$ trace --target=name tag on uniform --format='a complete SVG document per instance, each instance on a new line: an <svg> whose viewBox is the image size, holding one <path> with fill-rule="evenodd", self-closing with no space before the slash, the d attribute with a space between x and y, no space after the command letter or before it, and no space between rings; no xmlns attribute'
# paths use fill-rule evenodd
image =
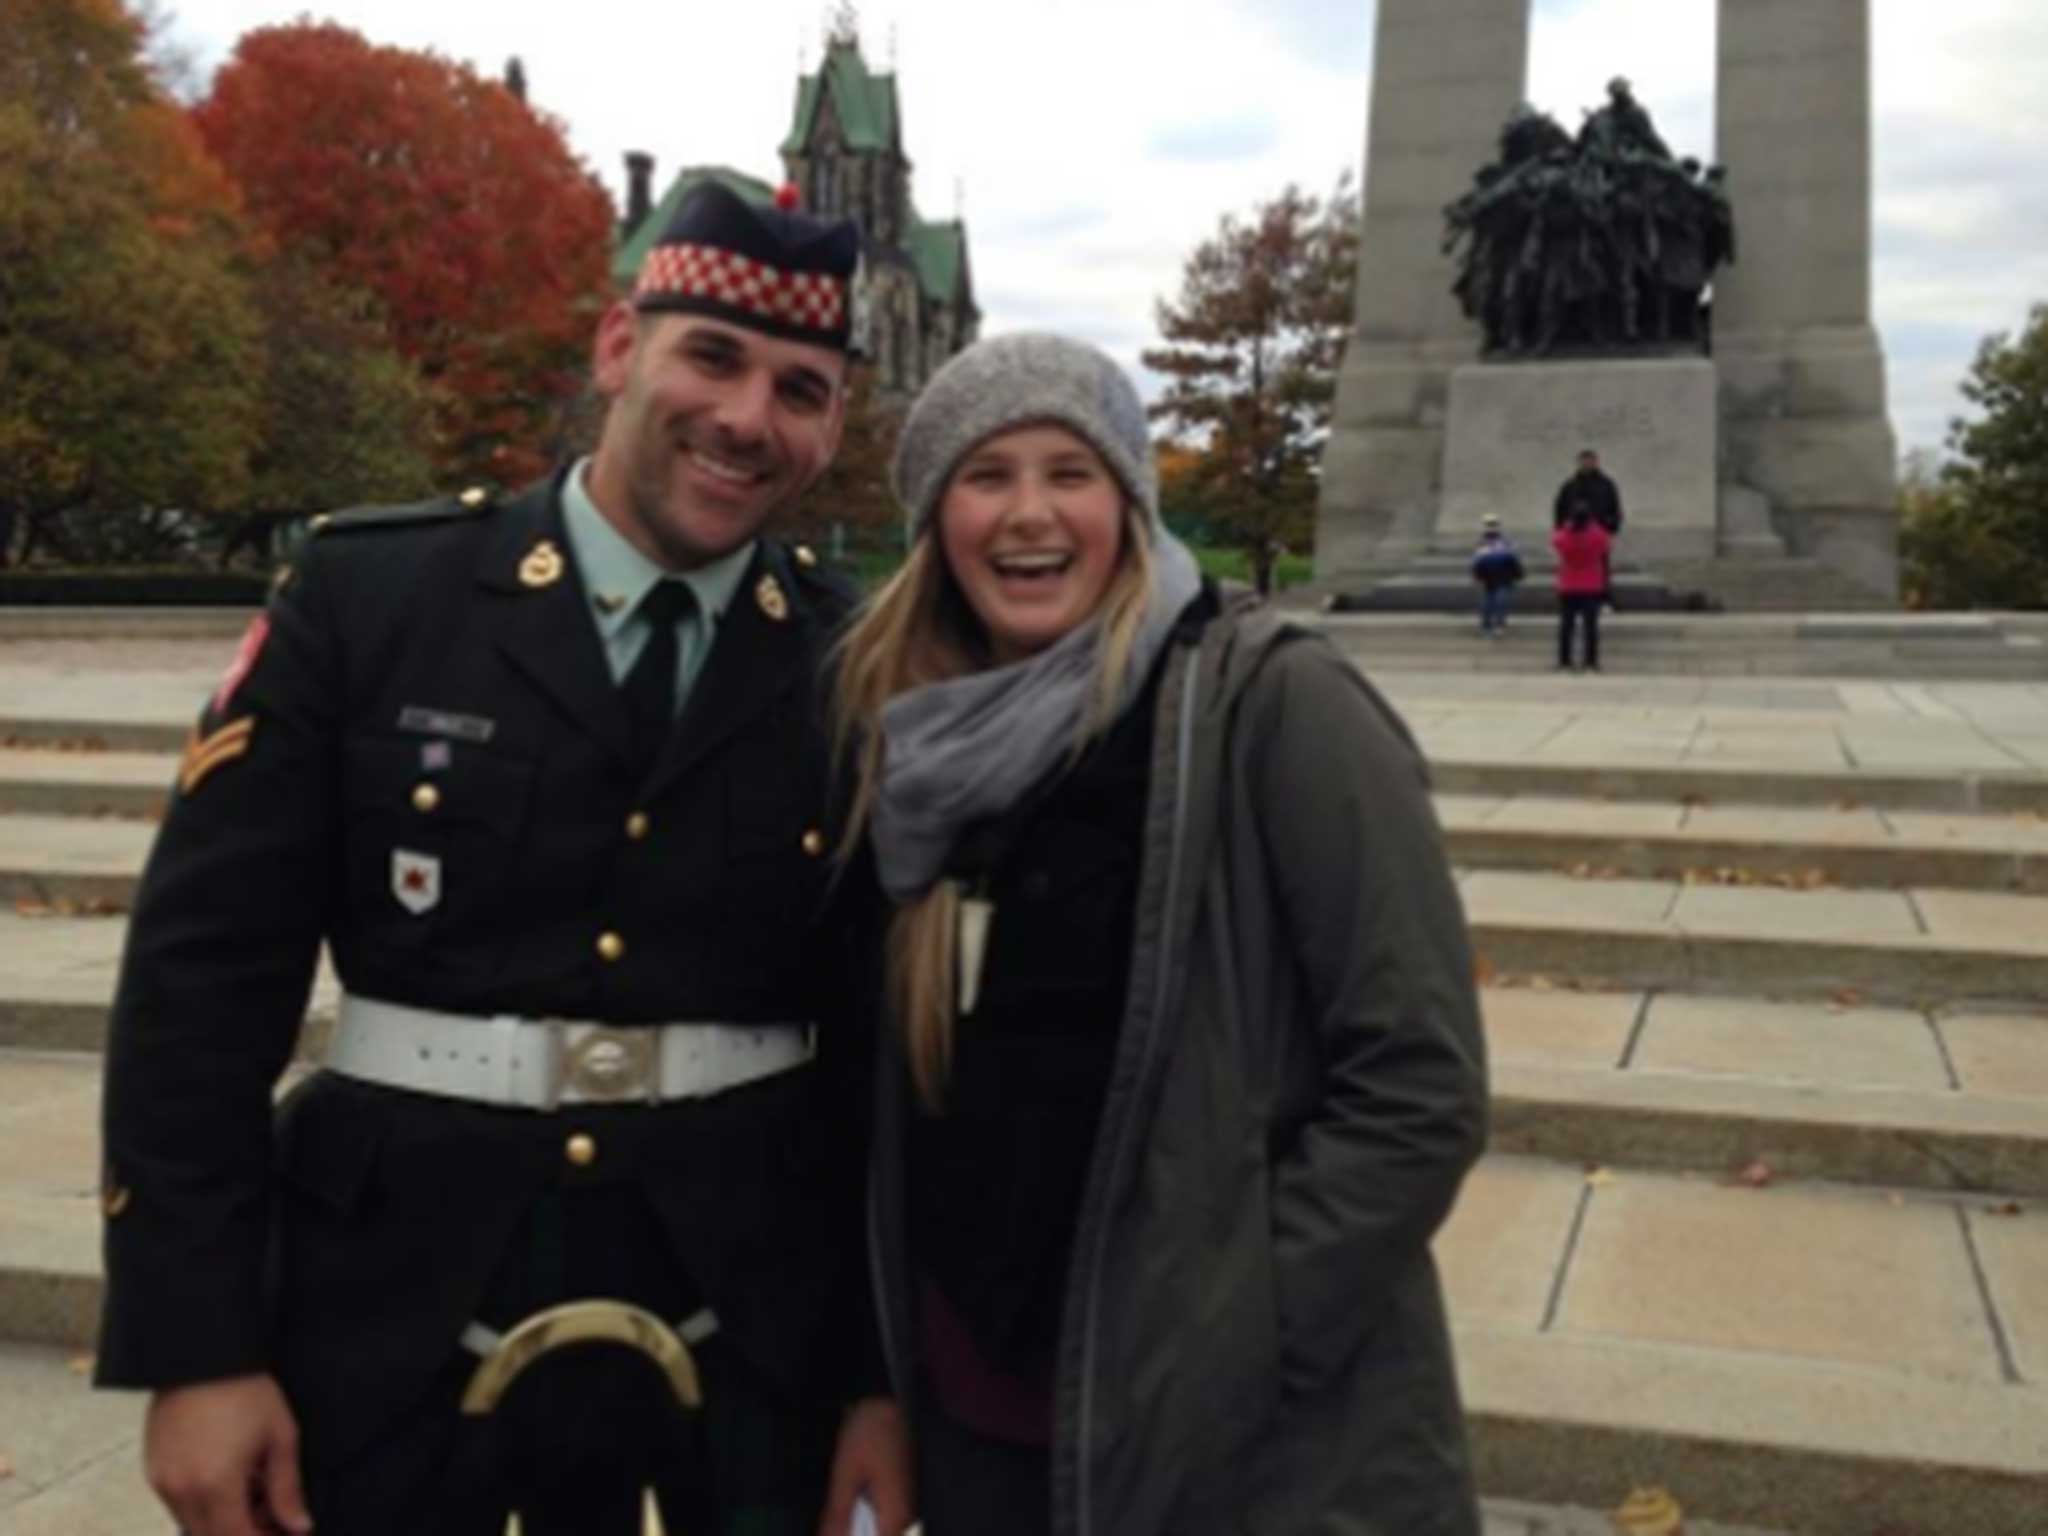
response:
<svg viewBox="0 0 2048 1536"><path fill-rule="evenodd" d="M399 712L398 728L402 730L478 743L487 743L495 733L495 722L488 718L408 705Z"/></svg>

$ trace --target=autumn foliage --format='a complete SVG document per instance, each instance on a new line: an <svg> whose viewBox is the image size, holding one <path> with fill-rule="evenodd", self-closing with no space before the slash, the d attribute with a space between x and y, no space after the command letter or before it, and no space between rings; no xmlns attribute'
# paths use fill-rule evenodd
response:
<svg viewBox="0 0 2048 1536"><path fill-rule="evenodd" d="M1157 304L1157 323L1166 345L1143 353L1144 364L1167 379L1152 414L1172 424L1194 456L1167 460L1168 489L1187 516L1247 551L1260 589L1269 589L1277 546L1305 543L1312 525L1316 468L1334 397L1335 374L1348 325L1356 259L1357 200L1347 174L1327 200L1308 196L1292 185L1244 219L1228 215L1185 261L1178 297Z"/></svg>
<svg viewBox="0 0 2048 1536"><path fill-rule="evenodd" d="M552 434L580 384L592 327L607 296L611 208L605 193L568 150L560 127L496 82L441 57L376 45L339 26L303 23L246 34L192 117L200 136L240 189L249 218L278 249L308 262L339 288L374 295L392 343L426 380L436 402L436 458L445 478L473 476L514 484L545 468Z"/></svg>
<svg viewBox="0 0 2048 1536"><path fill-rule="evenodd" d="M0 0L8 46L0 52L0 557L18 524L24 542L121 559L165 508L231 504L247 494L258 412L249 379L260 370L258 322L246 296L245 269L251 257L234 190L153 78L143 58L144 29L117 0ZM111 536L88 546L84 540L100 524Z"/></svg>

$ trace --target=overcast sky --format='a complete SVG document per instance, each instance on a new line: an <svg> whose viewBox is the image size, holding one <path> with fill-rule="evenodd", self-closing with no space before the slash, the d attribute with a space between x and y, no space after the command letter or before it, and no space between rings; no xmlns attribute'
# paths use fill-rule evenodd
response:
<svg viewBox="0 0 2048 1536"><path fill-rule="evenodd" d="M985 331L1046 324L1089 336L1130 362L1153 340L1153 302L1176 289L1181 260L1226 211L1243 211L1291 181L1319 190L1362 162L1375 0L1014 0L1000 7L959 0L876 0L859 8L864 48L876 68L896 67L918 202L928 217L964 209ZM2039 72L2048 55L2048 4L2041 0L1876 0L1876 301L1901 449L1938 446L1960 401L1956 387L1984 333L2019 327L2032 300L2048 300L2048 97ZM533 101L562 118L574 148L619 197L627 148L653 151L661 184L679 164L720 163L776 179L799 63L816 64L825 8L808 0L657 5L599 0L556 6L482 6L470 0L329 0L316 11L382 42L435 49L495 74L514 53L525 61ZM1613 73L1628 73L1677 152L1712 157L1714 0L1536 0L1529 97L1573 127ZM295 0L170 0L174 37L206 71L225 58L244 29L294 19Z"/></svg>

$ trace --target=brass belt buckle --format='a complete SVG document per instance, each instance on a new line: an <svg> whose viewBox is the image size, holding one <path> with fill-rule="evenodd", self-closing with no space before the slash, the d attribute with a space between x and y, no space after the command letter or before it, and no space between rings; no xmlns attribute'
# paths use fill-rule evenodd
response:
<svg viewBox="0 0 2048 1536"><path fill-rule="evenodd" d="M548 1025L554 1037L553 1068L547 1108L557 1108L567 1090L574 1089L584 1100L602 1103L620 1102L637 1097L656 1104L660 1096L659 1053L660 1031L653 1027L626 1029L595 1025L580 1025L551 1020Z"/></svg>
<svg viewBox="0 0 2048 1536"><path fill-rule="evenodd" d="M592 1300L567 1303L532 1315L504 1336L480 1363L467 1386L460 1407L464 1416L481 1417L491 1414L518 1377L539 1358L558 1349L595 1344L623 1346L646 1356L661 1372L682 1405L693 1411L703 1406L701 1379L693 1356L677 1332L653 1314L623 1302ZM643 1536L666 1536L652 1490L644 1495ZM521 1536L520 1518L515 1512L509 1519L505 1536Z"/></svg>

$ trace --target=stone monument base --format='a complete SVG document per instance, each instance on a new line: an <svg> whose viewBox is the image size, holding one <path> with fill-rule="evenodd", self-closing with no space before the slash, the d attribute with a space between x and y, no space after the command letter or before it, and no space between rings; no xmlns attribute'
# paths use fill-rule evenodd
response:
<svg viewBox="0 0 2048 1536"><path fill-rule="evenodd" d="M1451 372L1442 490L1433 540L1438 551L1470 550L1485 514L1497 515L1518 545L1547 552L1556 492L1573 471L1578 452L1592 448L1620 489L1625 516L1618 552L1635 561L1712 559L1718 551L1718 376L1711 360L1685 357L1462 365Z"/></svg>

